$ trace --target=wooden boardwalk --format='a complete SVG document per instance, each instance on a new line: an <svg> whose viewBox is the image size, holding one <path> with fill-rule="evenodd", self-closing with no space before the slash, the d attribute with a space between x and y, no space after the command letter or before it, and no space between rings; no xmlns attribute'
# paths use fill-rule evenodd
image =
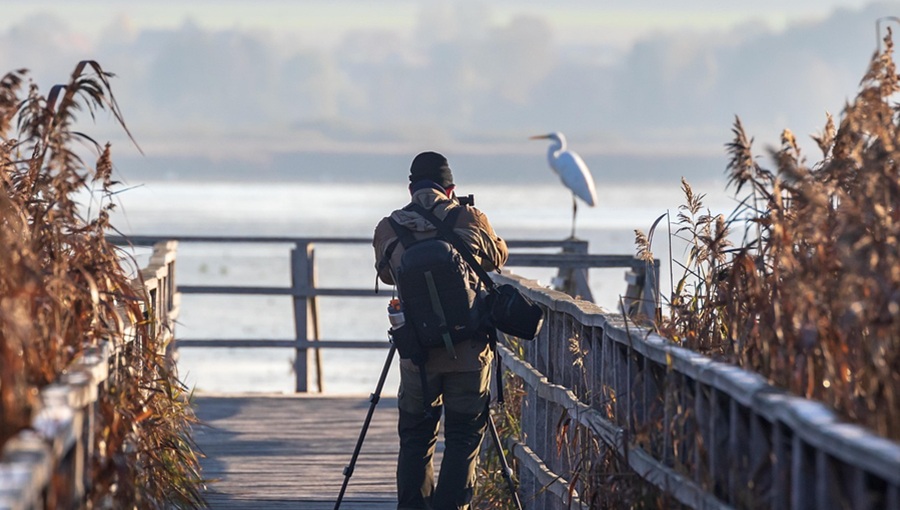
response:
<svg viewBox="0 0 900 510"><path fill-rule="evenodd" d="M211 509L275 509L332 510L344 478L343 470L350 460L370 404L368 396L332 397L305 395L200 395L195 395L197 415L203 423L195 429L195 439L206 457L201 462L204 477L210 480L206 497ZM398 441L396 433L397 413L396 398L382 398L376 409L341 508L369 510L396 508L395 476Z"/></svg>

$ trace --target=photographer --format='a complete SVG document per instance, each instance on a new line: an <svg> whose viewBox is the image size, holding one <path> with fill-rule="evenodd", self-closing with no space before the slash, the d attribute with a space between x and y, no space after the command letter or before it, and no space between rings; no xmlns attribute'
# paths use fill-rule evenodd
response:
<svg viewBox="0 0 900 510"><path fill-rule="evenodd" d="M398 403L400 448L397 472L398 509L464 509L469 507L475 482L475 464L486 427L491 363L493 357L486 334L478 331L469 338L454 342L453 348L433 347L427 349L426 359L421 366L401 356L401 373ZM478 263L487 271L498 269L506 262L508 255L506 243L495 234L486 216L472 205L464 205L456 196L451 170L445 157L435 152L424 152L414 157L409 175L411 202L430 211L442 221L450 215L453 231L469 248ZM394 284L400 269L404 245L399 239L397 224L409 231L417 241L438 235L435 226L415 211L403 208L382 219L375 230L373 243L379 279L387 284ZM445 417L445 449L436 486L432 463L442 411ZM476 296L480 292L478 278L471 274L469 285Z"/></svg>

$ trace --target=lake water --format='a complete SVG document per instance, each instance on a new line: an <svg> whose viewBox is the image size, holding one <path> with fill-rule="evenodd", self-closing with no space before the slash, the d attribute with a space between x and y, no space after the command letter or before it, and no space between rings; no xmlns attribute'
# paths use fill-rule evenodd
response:
<svg viewBox="0 0 900 510"><path fill-rule="evenodd" d="M162 181L152 182L116 195L122 204L113 221L126 234L172 234L371 238L375 224L392 210L407 203L408 194L403 184L313 182L267 183L202 183ZM674 215L681 200L678 180L668 183L599 186L599 207L579 207L576 236L589 241L591 254L634 254L634 229L648 230L656 218L668 210ZM221 296L183 295L176 333L179 338L289 339L294 337L291 299L286 297ZM458 187L459 194L475 194L477 206L487 214L499 235L508 239L565 239L571 227L571 195L555 181L545 185L532 183L510 185L482 184ZM180 350L179 370L186 383L197 390L223 392L293 392L292 349L191 349ZM184 285L290 285L289 245L224 245L182 243L178 250L176 281ZM388 326L385 309L391 291L387 288L383 298L321 298L321 337L326 340L385 339ZM325 390L330 393L368 394L375 386L387 351L327 349L322 352ZM374 255L370 245L316 245L319 286L369 288L374 284ZM626 287L623 269L591 270L590 281L597 303L612 310ZM653 246L663 265L663 281L667 281L667 241L663 227ZM555 270L518 268L513 271L548 284ZM734 205L722 196L708 202L713 212L730 212ZM398 378L396 367L391 371L384 393L395 393ZM720 192L695 186L697 192Z"/></svg>

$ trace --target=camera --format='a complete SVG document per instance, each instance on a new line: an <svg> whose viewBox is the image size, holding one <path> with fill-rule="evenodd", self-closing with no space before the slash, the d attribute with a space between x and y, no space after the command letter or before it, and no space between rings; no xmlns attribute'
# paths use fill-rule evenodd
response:
<svg viewBox="0 0 900 510"><path fill-rule="evenodd" d="M457 199L460 205L466 206L470 206L474 207L475 203L474 194L470 194L465 196L457 196Z"/></svg>

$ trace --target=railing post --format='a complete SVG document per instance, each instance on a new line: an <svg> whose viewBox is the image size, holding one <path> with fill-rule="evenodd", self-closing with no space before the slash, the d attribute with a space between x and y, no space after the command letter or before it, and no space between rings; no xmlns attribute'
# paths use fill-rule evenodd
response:
<svg viewBox="0 0 900 510"><path fill-rule="evenodd" d="M647 317L654 322L658 321L660 317L660 301L658 293L659 283L660 262L659 259L653 259L653 262L645 262L645 268L644 286L642 292L642 313Z"/></svg>
<svg viewBox="0 0 900 510"><path fill-rule="evenodd" d="M315 341L319 341L321 338L319 314L319 301L317 295L312 295L307 299L309 318L310 338ZM321 350L314 347L313 351L316 373L316 386L319 393L324 393L324 386L322 365ZM318 288L317 273L314 250L310 248L309 255L308 276L311 288L314 290Z"/></svg>
<svg viewBox="0 0 900 510"><path fill-rule="evenodd" d="M323 389L321 367L321 362L317 349L312 350L305 347L305 343L311 340L318 340L319 336L318 313L317 299L312 293L316 284L316 277L313 244L308 242L298 242L296 247L291 252L291 266L295 330L297 345L294 365L296 381L294 390L299 393L309 392L313 384L310 367L311 362L315 362L317 375L316 385L321 393Z"/></svg>
<svg viewBox="0 0 900 510"><path fill-rule="evenodd" d="M593 302L593 296L589 284L587 267L561 267L555 279L555 286L559 290L574 297ZM576 254L583 255L588 253L588 242L576 239L570 239L565 242L562 247L562 253L567 254Z"/></svg>
<svg viewBox="0 0 900 510"><path fill-rule="evenodd" d="M773 423L772 441L773 443L773 485L774 489L771 493L771 501L767 502L769 507L775 510L783 510L788 509L789 493L791 487L793 483L792 477L790 449L791 437L787 430L787 428L780 420Z"/></svg>
<svg viewBox="0 0 900 510"><path fill-rule="evenodd" d="M660 260L646 261L634 258L631 271L626 272L626 280L628 284L622 305L622 314L634 318L639 317L641 321L654 322L658 319L660 311L659 307L658 284L660 264Z"/></svg>

